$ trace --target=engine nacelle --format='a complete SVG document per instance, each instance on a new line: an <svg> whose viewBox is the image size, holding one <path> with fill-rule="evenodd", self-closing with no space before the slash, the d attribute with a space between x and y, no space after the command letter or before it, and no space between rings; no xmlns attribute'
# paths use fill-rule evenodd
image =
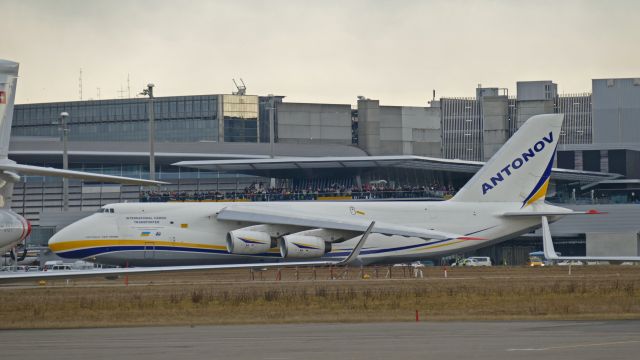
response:
<svg viewBox="0 0 640 360"><path fill-rule="evenodd" d="M327 243L324 239L314 236L298 235L295 234L283 236L279 243L280 253L283 258L317 258L322 256L331 250L331 243Z"/></svg>
<svg viewBox="0 0 640 360"><path fill-rule="evenodd" d="M243 230L233 230L228 233L226 238L227 250L230 254L247 255L253 255L268 252L272 245L271 236L267 233L259 231Z"/></svg>
<svg viewBox="0 0 640 360"><path fill-rule="evenodd" d="M29 222L21 216L10 211L2 210L0 213L0 232L0 255L4 255L4 252L15 246L29 235L31 231L31 226Z"/></svg>

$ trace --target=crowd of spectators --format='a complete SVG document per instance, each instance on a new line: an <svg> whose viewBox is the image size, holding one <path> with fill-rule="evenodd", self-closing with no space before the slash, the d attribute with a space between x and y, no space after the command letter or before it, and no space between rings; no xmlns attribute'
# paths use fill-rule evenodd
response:
<svg viewBox="0 0 640 360"><path fill-rule="evenodd" d="M140 202L193 201L221 201L230 200L266 201L303 200L316 200L322 197L336 197L356 199L384 199L407 198L445 198L455 193L454 187L448 187L433 183L428 186L397 186L391 185L384 181L373 184L365 184L361 187L355 186L348 187L343 185L334 184L326 187L267 187L261 182L256 182L246 187L241 191L230 191L226 192L212 191L150 191L141 193Z"/></svg>

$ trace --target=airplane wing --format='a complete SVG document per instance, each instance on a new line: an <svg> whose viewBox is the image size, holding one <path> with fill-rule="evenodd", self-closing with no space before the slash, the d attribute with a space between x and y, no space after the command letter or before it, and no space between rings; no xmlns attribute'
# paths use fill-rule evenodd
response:
<svg viewBox="0 0 640 360"><path fill-rule="evenodd" d="M63 278L92 277L98 276L102 277L118 275L143 274L198 271L208 270L229 269L260 268L264 268L306 266L341 266L351 264L356 260L376 222L371 222L356 245L346 258L339 261L308 261L286 262L231 264L183 266L151 267L127 268L94 269L90 270L66 271L40 272L10 272L0 273L0 283L14 282L24 280L33 280Z"/></svg>
<svg viewBox="0 0 640 360"><path fill-rule="evenodd" d="M275 210L267 206L230 206L220 210L217 214L217 219L225 221L239 221L260 224L269 224L292 225L304 227L361 232L366 230L370 220L364 219L349 219L303 214L279 210ZM452 239L480 240L482 238L477 238L434 230L377 222L373 233L378 233L386 235L395 235L407 237L416 237L424 239L435 239L439 240Z"/></svg>
<svg viewBox="0 0 640 360"><path fill-rule="evenodd" d="M168 184L165 182L141 179L117 176L99 174L79 171L67 170L45 167L18 164L16 163L4 162L0 164L0 170L15 172L20 174L46 176L58 176L72 178L102 182L109 182L133 185L144 185L146 186Z"/></svg>
<svg viewBox="0 0 640 360"><path fill-rule="evenodd" d="M546 216L542 216L543 253L546 259L562 261L566 260L591 261L605 261L628 262L640 262L640 256L583 256L558 256L555 251L548 222Z"/></svg>

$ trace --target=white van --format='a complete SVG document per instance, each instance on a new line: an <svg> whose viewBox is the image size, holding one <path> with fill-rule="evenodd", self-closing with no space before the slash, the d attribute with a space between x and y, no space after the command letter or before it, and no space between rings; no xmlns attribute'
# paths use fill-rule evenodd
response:
<svg viewBox="0 0 640 360"><path fill-rule="evenodd" d="M470 257L464 260L464 266L492 266L491 258L487 257Z"/></svg>
<svg viewBox="0 0 640 360"><path fill-rule="evenodd" d="M62 261L47 261L43 267L43 271L65 271L72 270L72 269L71 265L63 263Z"/></svg>

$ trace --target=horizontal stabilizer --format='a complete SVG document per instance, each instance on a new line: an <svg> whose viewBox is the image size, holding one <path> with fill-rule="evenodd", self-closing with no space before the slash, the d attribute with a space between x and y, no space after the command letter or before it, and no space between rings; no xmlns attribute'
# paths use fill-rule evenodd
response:
<svg viewBox="0 0 640 360"><path fill-rule="evenodd" d="M520 211L506 212L501 214L501 216L510 217L529 217L533 216L537 217L544 216L555 216L578 215L597 215L606 214L606 212L602 212L595 210L589 210L585 211L532 211Z"/></svg>

